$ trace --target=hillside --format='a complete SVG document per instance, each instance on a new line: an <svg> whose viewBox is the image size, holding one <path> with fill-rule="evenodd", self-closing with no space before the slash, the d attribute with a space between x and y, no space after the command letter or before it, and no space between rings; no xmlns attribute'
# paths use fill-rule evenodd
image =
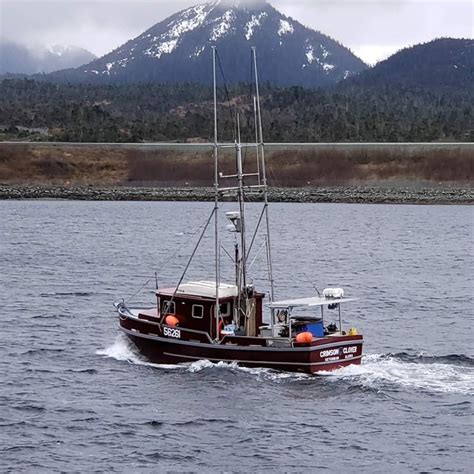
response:
<svg viewBox="0 0 474 474"><path fill-rule="evenodd" d="M259 58L259 69L262 80L277 85L297 85L311 87L333 84L366 69L366 65L349 50L333 39L319 32L310 29L282 14L265 1L260 0L251 2L241 1L217 0L188 8L162 21L105 56L79 68L53 74L47 79L57 81L116 84L153 82L170 83L187 81L209 85L212 80L211 56L212 46L217 46L220 54L220 61L225 71L228 83L249 82L250 46L257 47Z"/></svg>
<svg viewBox="0 0 474 474"><path fill-rule="evenodd" d="M390 84L395 86L428 88L432 90L440 88L454 88L458 90L474 88L474 39L461 39L443 38L426 43L407 48L395 54L386 60L379 63L374 67L361 73L358 77L352 78L348 83L359 87L363 86L380 87Z"/></svg>

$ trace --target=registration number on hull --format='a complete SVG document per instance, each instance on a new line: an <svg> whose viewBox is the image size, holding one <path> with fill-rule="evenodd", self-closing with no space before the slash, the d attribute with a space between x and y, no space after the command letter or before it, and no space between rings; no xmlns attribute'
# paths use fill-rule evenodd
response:
<svg viewBox="0 0 474 474"><path fill-rule="evenodd" d="M179 329L164 327L163 330L163 334L168 337L180 339L181 335L181 333Z"/></svg>

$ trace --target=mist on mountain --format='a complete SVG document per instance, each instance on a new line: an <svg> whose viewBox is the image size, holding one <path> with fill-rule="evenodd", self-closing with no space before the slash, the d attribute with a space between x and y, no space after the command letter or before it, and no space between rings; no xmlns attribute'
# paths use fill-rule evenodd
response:
<svg viewBox="0 0 474 474"><path fill-rule="evenodd" d="M27 45L4 38L0 38L0 74L25 74L48 73L62 69L71 68L87 63L96 58L94 54L80 47L68 45L54 45L50 47L42 45Z"/></svg>

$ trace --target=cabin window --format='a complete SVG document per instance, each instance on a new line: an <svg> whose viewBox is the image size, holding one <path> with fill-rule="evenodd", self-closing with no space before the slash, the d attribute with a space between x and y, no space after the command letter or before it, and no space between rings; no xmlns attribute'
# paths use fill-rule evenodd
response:
<svg viewBox="0 0 474 474"><path fill-rule="evenodd" d="M204 307L201 305L193 305L192 308L192 316L193 318L202 319L204 314Z"/></svg>
<svg viewBox="0 0 474 474"><path fill-rule="evenodd" d="M162 310L163 314L171 314L175 315L176 314L175 303L174 301L166 300L163 303Z"/></svg>
<svg viewBox="0 0 474 474"><path fill-rule="evenodd" d="M224 303L219 305L219 311L221 316L230 316L230 303Z"/></svg>

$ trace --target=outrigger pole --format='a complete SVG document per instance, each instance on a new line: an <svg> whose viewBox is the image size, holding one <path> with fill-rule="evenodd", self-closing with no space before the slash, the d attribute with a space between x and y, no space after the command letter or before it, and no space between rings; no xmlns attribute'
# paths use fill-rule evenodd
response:
<svg viewBox="0 0 474 474"><path fill-rule="evenodd" d="M216 292L215 297L215 315L216 335L216 339L219 340L219 329L220 307L219 298L220 276L219 247L218 220L219 196L218 156L218 132L217 109L217 90L216 67L216 46L212 46L213 56L213 83L214 105L214 165L215 171L214 176L215 198L214 216L215 230L215 281L216 285L215 288Z"/></svg>

